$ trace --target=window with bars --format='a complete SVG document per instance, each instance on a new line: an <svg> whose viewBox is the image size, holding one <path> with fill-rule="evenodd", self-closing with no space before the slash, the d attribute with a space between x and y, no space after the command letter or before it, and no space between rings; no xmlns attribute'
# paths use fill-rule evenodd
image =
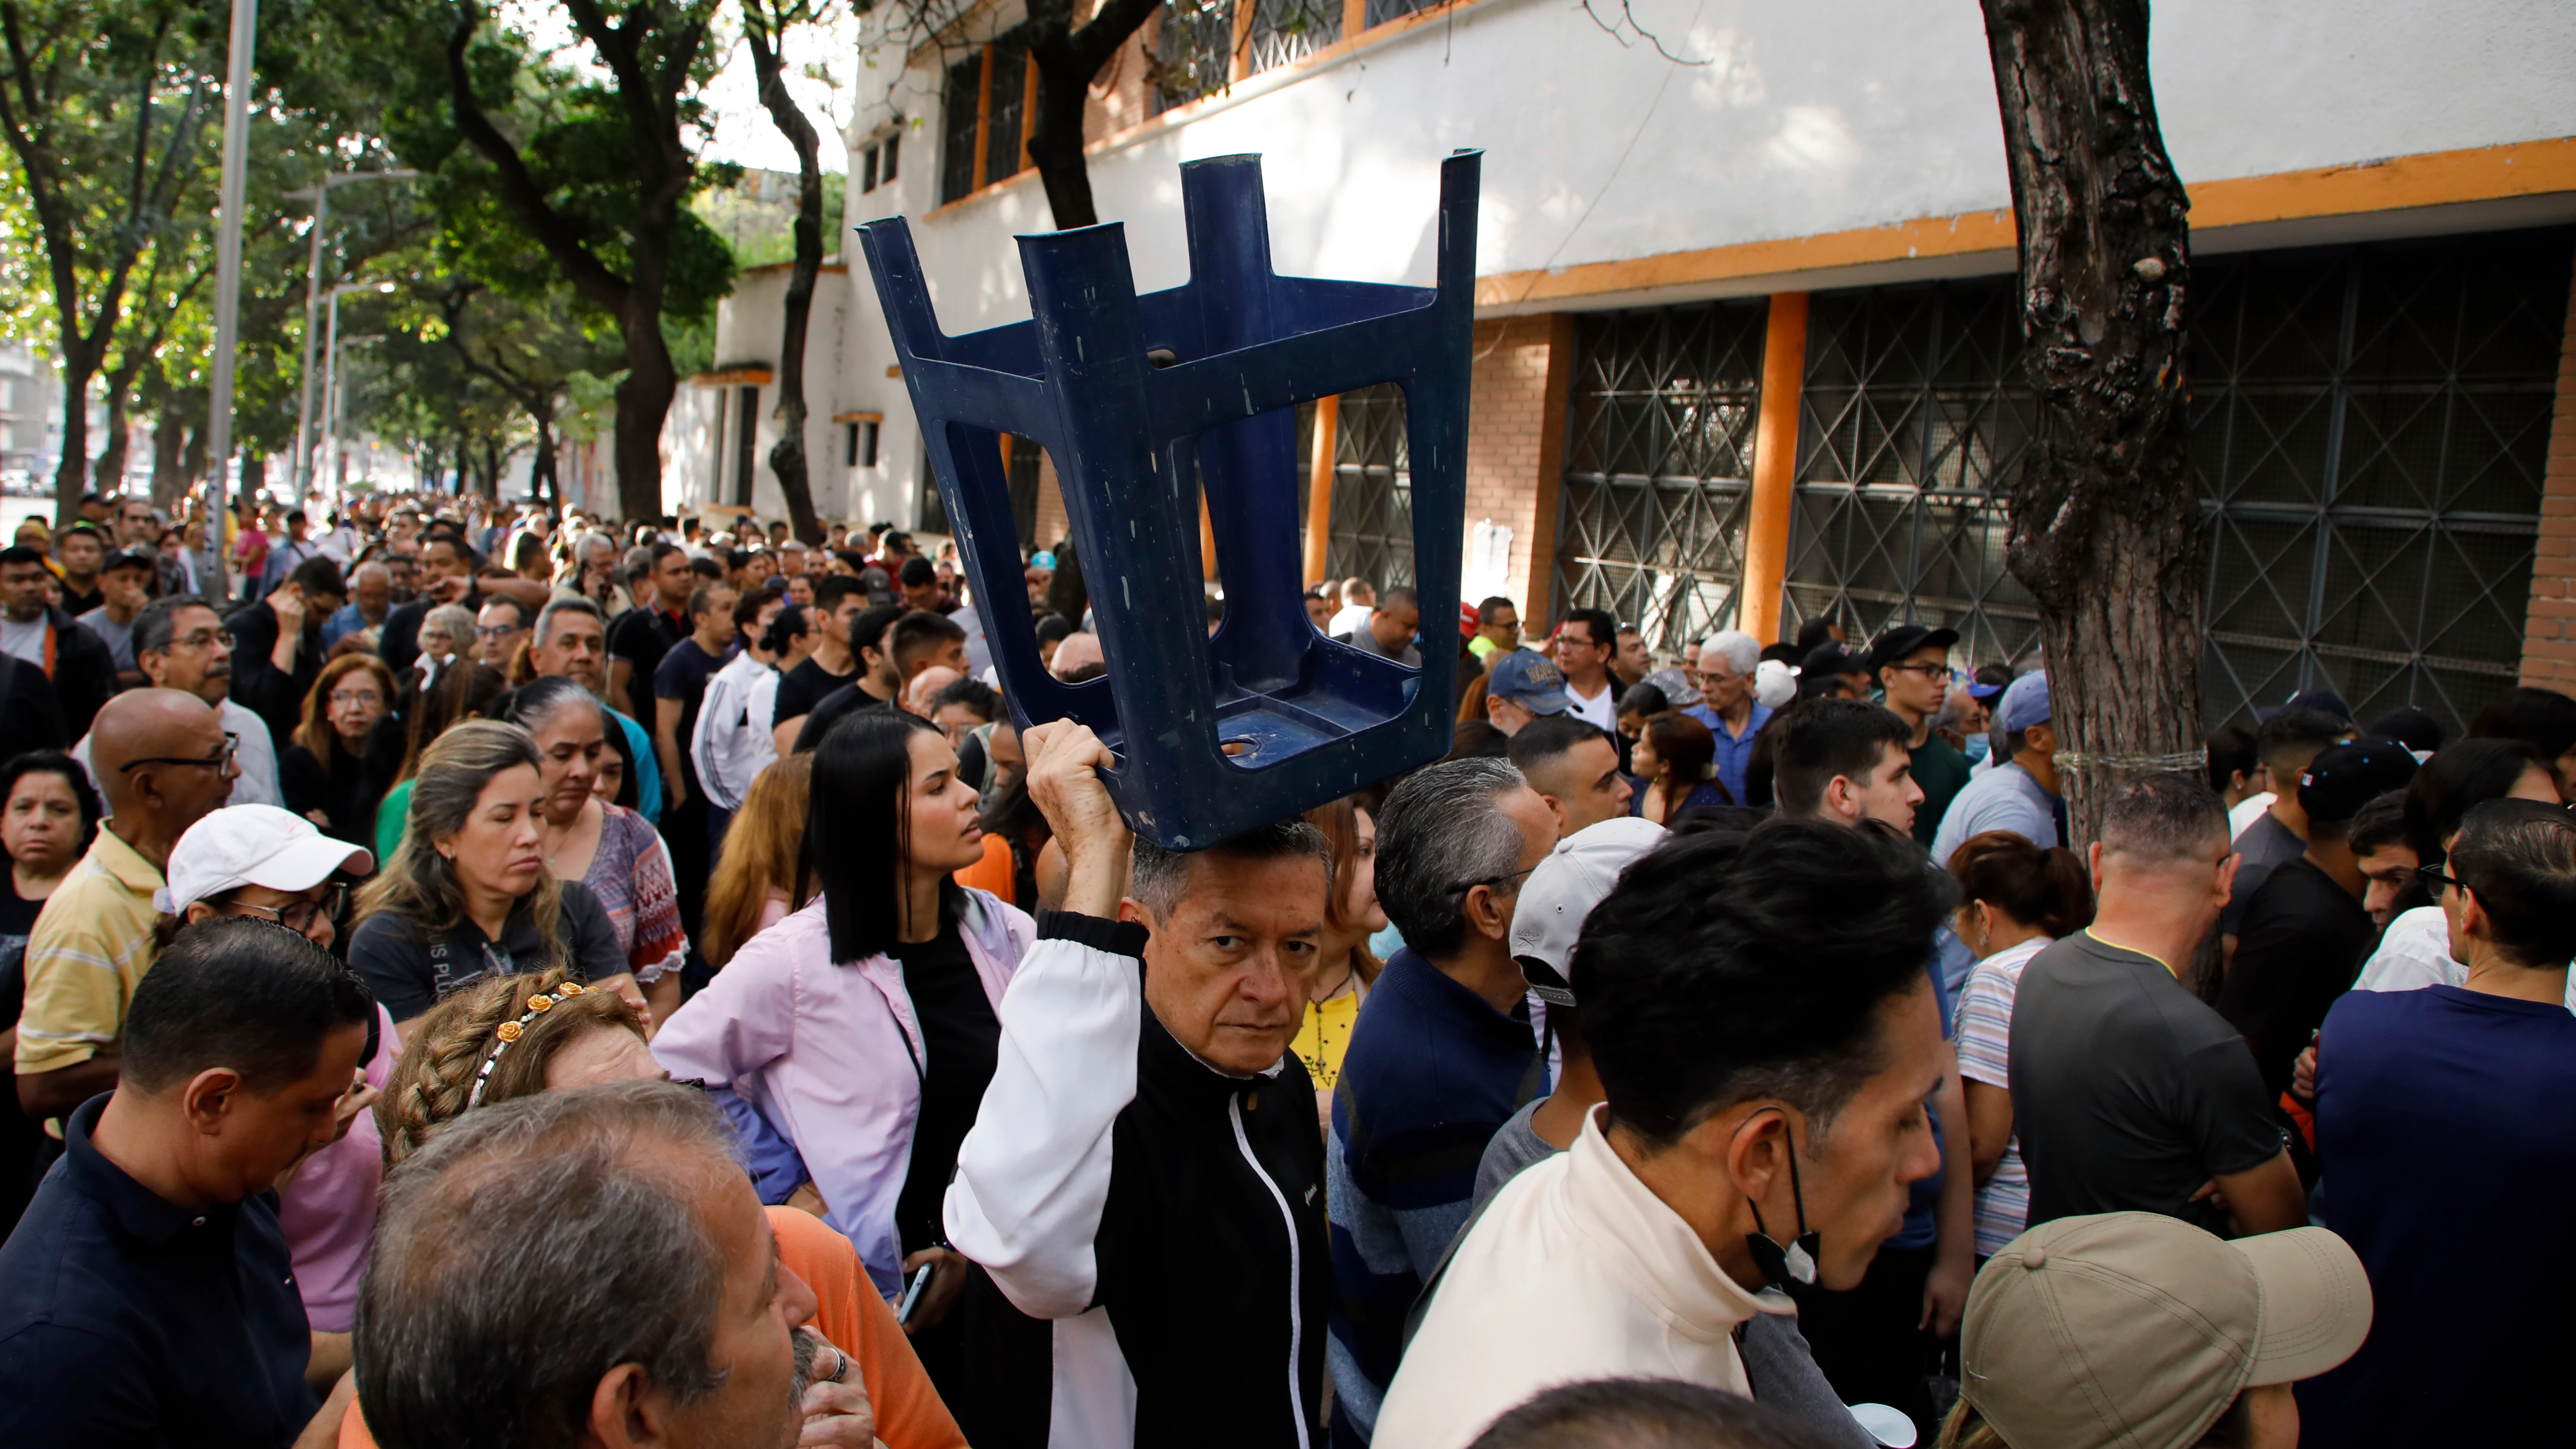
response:
<svg viewBox="0 0 2576 1449"><path fill-rule="evenodd" d="M1256 0L1246 41L1245 74L1257 74L1295 62L1341 39L1344 11L1342 0Z"/></svg>
<svg viewBox="0 0 2576 1449"><path fill-rule="evenodd" d="M2335 688L2362 718L2410 702L2455 729L2518 674L2576 229L2548 228L2429 240L2199 258L2193 283L2191 452L2210 532L2203 690L2208 722L2238 719L2303 687ZM2025 661L2037 651L2036 606L2006 568L2003 488L2034 436L2038 413L2023 372L2013 278L1989 277L1815 294L1811 307L1782 632L1828 617L1860 639L1907 620L1959 628L1964 662ZM1663 649L1733 621L1764 317L1759 303L1715 303L1583 317L1559 522L1556 597L1640 621Z"/></svg>
<svg viewBox="0 0 2576 1449"><path fill-rule="evenodd" d="M866 146L863 150L860 191L864 193L894 182L898 175L901 135L897 132L886 136L880 142Z"/></svg>
<svg viewBox="0 0 2576 1449"><path fill-rule="evenodd" d="M1401 390L1391 382L1340 395L1325 573L1332 578L1362 577L1380 588L1414 584L1413 528L1404 402Z"/></svg>
<svg viewBox="0 0 2576 1449"><path fill-rule="evenodd" d="M1013 33L982 45L948 68L944 85L940 201L944 205L1030 168L1025 149L1032 113L1035 76L1024 40Z"/></svg>
<svg viewBox="0 0 2576 1449"><path fill-rule="evenodd" d="M1155 45L1156 64L1150 68L1154 112L1159 114L1224 89L1230 80L1236 0L1166 0L1160 12Z"/></svg>
<svg viewBox="0 0 2576 1449"><path fill-rule="evenodd" d="M1639 628L1651 648L1669 651L1735 622L1745 503L1749 488L1767 302L1755 299L1585 315L1578 324L1576 376L1569 401L1567 462L1560 502L1553 596L1564 609L1598 607Z"/></svg>
<svg viewBox="0 0 2576 1449"><path fill-rule="evenodd" d="M1782 611L1784 638L1812 618L1832 618L1857 640L1909 619L1948 625L1961 632L1960 658L1978 662L2017 660L2036 647L2037 606L2005 569L2006 517L1998 492L2030 440L2036 408L2023 373L2014 280L2007 276L1816 294L1811 303L1791 536Z"/></svg>
<svg viewBox="0 0 2576 1449"><path fill-rule="evenodd" d="M2310 686L2336 689L2362 718L2411 702L2455 730L2484 702L2514 684L2522 650L2576 229L2552 228L2435 240L2213 258L2195 266L2193 456L2211 526L2204 692L2208 716L2227 719Z"/></svg>

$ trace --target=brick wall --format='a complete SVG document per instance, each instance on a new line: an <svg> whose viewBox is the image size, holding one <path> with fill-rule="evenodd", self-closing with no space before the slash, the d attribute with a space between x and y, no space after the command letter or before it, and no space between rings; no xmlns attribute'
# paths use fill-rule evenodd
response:
<svg viewBox="0 0 2576 1449"><path fill-rule="evenodd" d="M2576 291L2571 291L2570 313L2564 341L2545 471L2545 484L2521 671L2521 682L2576 693Z"/></svg>
<svg viewBox="0 0 2576 1449"><path fill-rule="evenodd" d="M1573 319L1565 313L1483 320L1475 326L1465 513L1466 543L1472 548L1475 525L1488 518L1513 530L1507 589L1535 641L1553 618L1547 593L1552 575L1567 400L1572 369Z"/></svg>

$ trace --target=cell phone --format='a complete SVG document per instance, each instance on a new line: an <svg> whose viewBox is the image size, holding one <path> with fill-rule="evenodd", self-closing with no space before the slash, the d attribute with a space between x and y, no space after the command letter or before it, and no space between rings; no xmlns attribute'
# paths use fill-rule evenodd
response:
<svg viewBox="0 0 2576 1449"><path fill-rule="evenodd" d="M914 1274L910 1280L895 1314L898 1326L906 1325L925 1291L935 1264L924 1263Z"/></svg>

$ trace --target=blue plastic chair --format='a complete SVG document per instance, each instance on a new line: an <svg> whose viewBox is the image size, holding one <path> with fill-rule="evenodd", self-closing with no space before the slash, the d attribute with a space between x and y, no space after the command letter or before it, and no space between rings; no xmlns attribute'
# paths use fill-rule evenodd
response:
<svg viewBox="0 0 2576 1449"><path fill-rule="evenodd" d="M1181 166L1191 281L1139 297L1119 223L1018 238L1034 320L952 338L938 329L907 223L896 217L857 227L948 512L986 615L986 632L1012 715L1023 726L1068 716L1090 726L1119 758L1108 787L1133 828L1169 850L1200 849L1443 756L1451 741L1471 344L1479 153L1459 152L1442 164L1436 288L1277 276L1272 270L1259 157L1217 157ZM1417 670L1321 636L1302 606L1296 404L1390 381L1402 389L1409 435L1416 580L1425 637ZM1038 441L1055 461L1107 664L1106 678L1068 686L1044 672L1030 620L1011 604L1025 594L999 434ZM1207 634L1197 496L1204 483L1227 604L1217 633ZM1147 354L1162 348L1177 359L1158 368Z"/></svg>

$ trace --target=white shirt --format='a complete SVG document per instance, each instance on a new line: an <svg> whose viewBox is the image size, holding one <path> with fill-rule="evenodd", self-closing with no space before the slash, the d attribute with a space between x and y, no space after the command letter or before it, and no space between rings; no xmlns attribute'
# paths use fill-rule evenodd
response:
<svg viewBox="0 0 2576 1449"><path fill-rule="evenodd" d="M689 747L704 795L720 809L739 810L756 775L777 757L771 729L779 671L743 652L709 678Z"/></svg>
<svg viewBox="0 0 2576 1449"><path fill-rule="evenodd" d="M2375 991L2406 991L2437 985L2465 986L2469 969L2450 955L2447 917L2439 906L2424 906L2401 913L2388 926L2377 949L2364 966L2352 989ZM2566 1001L2569 1011L2576 1012L2576 973L2571 973Z"/></svg>
<svg viewBox="0 0 2576 1449"><path fill-rule="evenodd" d="M1617 720L1616 705L1618 690L1614 680L1606 680L1599 694L1587 699L1569 679L1565 686L1565 692L1571 704L1571 713L1607 732L1615 732Z"/></svg>
<svg viewBox="0 0 2576 1449"><path fill-rule="evenodd" d="M1374 606L1354 604L1345 606L1335 614L1323 632L1329 637L1336 637L1365 627L1374 612Z"/></svg>
<svg viewBox="0 0 2576 1449"><path fill-rule="evenodd" d="M236 761L240 771L225 805L260 804L284 807L275 748L268 727L259 715L227 697L219 707L222 728L239 741ZM71 751L103 798L105 793L90 762L90 737L85 734Z"/></svg>
<svg viewBox="0 0 2576 1449"><path fill-rule="evenodd" d="M1748 1397L1752 1394L1731 1331L1758 1312L1794 1312L1785 1296L1757 1297L1730 1278L1691 1227L1631 1173L1602 1136L1597 1108L1570 1150L1527 1167L1498 1192L1455 1250L1380 1409L1372 1441L1384 1449L1461 1449L1506 1411L1559 1384L1613 1377L1676 1378Z"/></svg>
<svg viewBox="0 0 2576 1449"><path fill-rule="evenodd" d="M0 618L0 651L41 668L45 665L44 648L49 619L48 615L40 615L34 620L26 623Z"/></svg>
<svg viewBox="0 0 2576 1449"><path fill-rule="evenodd" d="M2229 809L2228 818L2231 842L2254 824L2269 810L2276 797L2272 792L2265 791L2249 797Z"/></svg>

